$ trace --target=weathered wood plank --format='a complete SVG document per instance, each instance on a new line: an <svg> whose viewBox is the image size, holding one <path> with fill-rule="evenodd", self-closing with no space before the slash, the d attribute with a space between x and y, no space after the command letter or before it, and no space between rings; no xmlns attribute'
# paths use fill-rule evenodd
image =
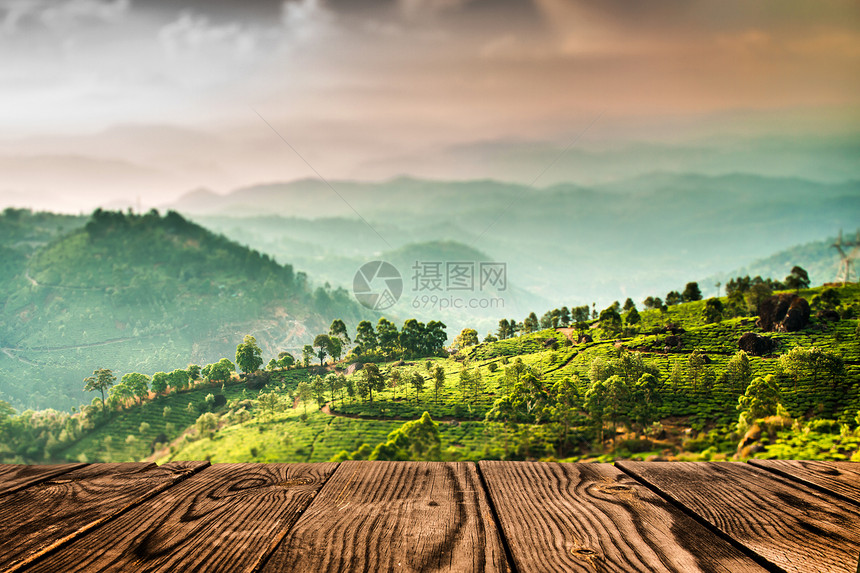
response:
<svg viewBox="0 0 860 573"><path fill-rule="evenodd" d="M508 566L502 544L475 465L468 463L382 462L350 461L341 465L263 568L264 572L393 571L508 571Z"/></svg>
<svg viewBox="0 0 860 573"><path fill-rule="evenodd" d="M0 569L13 570L93 529L126 510L167 488L196 470L206 466L207 462L184 462L160 466L144 463L108 463L92 464L3 497L0 503Z"/></svg>
<svg viewBox="0 0 860 573"><path fill-rule="evenodd" d="M742 463L652 462L616 462L617 466L640 480L644 481L762 558L786 571L797 572L843 572L856 573L860 551L860 509L766 471Z"/></svg>
<svg viewBox="0 0 860 573"><path fill-rule="evenodd" d="M765 570L737 549L645 487L609 464L583 464L480 461L479 465L485 479L505 537L518 572L666 571L679 572L712 571L733 572Z"/></svg>
<svg viewBox="0 0 860 573"><path fill-rule="evenodd" d="M748 462L753 465L778 474L791 480L798 481L813 488L818 489L845 500L860 504L860 463L844 461L809 461L787 460L761 460L753 459Z"/></svg>
<svg viewBox="0 0 860 573"><path fill-rule="evenodd" d="M216 464L131 510L102 527L41 560L26 570L35 572L164 571L216 571L220 573L252 570L273 550L338 465L329 464Z"/></svg>
<svg viewBox="0 0 860 573"><path fill-rule="evenodd" d="M68 463L70 464L46 465L32 465L0 464L0 496L15 492L40 482L73 470L81 468L87 465L82 463Z"/></svg>

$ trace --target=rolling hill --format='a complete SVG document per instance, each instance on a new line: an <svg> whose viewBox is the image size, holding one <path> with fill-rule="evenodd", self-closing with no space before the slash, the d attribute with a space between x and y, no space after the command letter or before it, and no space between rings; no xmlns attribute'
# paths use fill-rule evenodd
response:
<svg viewBox="0 0 860 573"><path fill-rule="evenodd" d="M69 408L89 399L82 391L82 380L98 367L110 368L120 373L179 368L191 363L204 364L235 355L235 347L245 334L253 334L269 354L288 349L294 352L319 332L326 331L333 317L374 318L374 314L355 303L345 290L313 286L307 275L187 221L173 211L162 217L154 211L142 216L97 210L89 220L30 215L30 231L38 240L28 242L20 221L11 221L8 213L0 220L4 235L17 232L20 240L8 243L16 256L3 259L0 299L4 301L0 323L0 397L18 408L35 407ZM57 225L48 232L32 225L45 219Z"/></svg>

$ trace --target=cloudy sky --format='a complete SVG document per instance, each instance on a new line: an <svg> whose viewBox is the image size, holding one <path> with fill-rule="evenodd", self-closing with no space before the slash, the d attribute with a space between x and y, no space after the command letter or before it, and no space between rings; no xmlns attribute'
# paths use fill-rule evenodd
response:
<svg viewBox="0 0 860 573"><path fill-rule="evenodd" d="M755 138L837 138L856 134L860 112L860 4L854 0L654 0L650 2L562 0L244 0L0 0L0 203L87 210L95 204L143 197L143 204L159 204L200 185L222 192L261 181L288 180L314 175L272 128L327 178L382 179L404 173L444 178L495 176L492 160L470 170L449 159L459 150L481 148L484 158L501 144L526 152L530 145L603 149L635 142L660 142L674 145ZM529 182L526 167L522 173L504 176Z"/></svg>

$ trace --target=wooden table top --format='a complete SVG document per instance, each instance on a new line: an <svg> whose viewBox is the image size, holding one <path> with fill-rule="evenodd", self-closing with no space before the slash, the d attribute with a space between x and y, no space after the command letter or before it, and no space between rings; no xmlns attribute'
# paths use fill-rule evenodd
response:
<svg viewBox="0 0 860 573"><path fill-rule="evenodd" d="M484 461L477 463L347 461L339 464L209 464L205 462L72 464L48 466L0 465L0 571L65 572L125 571L310 572L345 571L572 571L583 572L624 571L723 571L860 572L860 464L848 462L754 461L747 463L621 462L612 465Z"/></svg>

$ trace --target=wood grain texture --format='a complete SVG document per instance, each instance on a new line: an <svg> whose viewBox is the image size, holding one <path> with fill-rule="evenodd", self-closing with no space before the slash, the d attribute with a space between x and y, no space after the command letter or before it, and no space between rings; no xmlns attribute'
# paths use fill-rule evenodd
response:
<svg viewBox="0 0 860 573"><path fill-rule="evenodd" d="M0 464L0 496L15 492L40 482L73 470L84 467L87 464L79 463L68 463L70 464L46 465L28 465Z"/></svg>
<svg viewBox="0 0 860 573"><path fill-rule="evenodd" d="M743 463L659 462L616 462L618 466L638 479L648 483L745 547L785 571L798 572L839 572L856 573L860 551L860 509L779 476Z"/></svg>
<svg viewBox="0 0 860 573"><path fill-rule="evenodd" d="M203 462L158 465L145 463L108 463L92 464L56 477L3 497L0 501L0 570L11 571L93 529L184 478L190 473L209 464Z"/></svg>
<svg viewBox="0 0 860 573"><path fill-rule="evenodd" d="M817 489L824 491L841 499L855 503L860 504L860 463L844 461L809 461L787 460L758 460L754 459L749 461L750 464L775 473Z"/></svg>
<svg viewBox="0 0 860 573"><path fill-rule="evenodd" d="M667 571L676 572L719 571L723 572L764 571L759 565L713 533L631 478L609 464L536 463L481 461L479 464L517 569L521 572Z"/></svg>
<svg viewBox="0 0 860 573"><path fill-rule="evenodd" d="M348 461L342 464L263 568L265 572L400 571L458 571L508 571L504 550L475 465L469 463L384 462Z"/></svg>
<svg viewBox="0 0 860 573"><path fill-rule="evenodd" d="M337 464L280 464L215 464L140 505L95 531L41 560L26 570L43 572L158 571L216 571L220 573L252 570L272 551L316 494Z"/></svg>

